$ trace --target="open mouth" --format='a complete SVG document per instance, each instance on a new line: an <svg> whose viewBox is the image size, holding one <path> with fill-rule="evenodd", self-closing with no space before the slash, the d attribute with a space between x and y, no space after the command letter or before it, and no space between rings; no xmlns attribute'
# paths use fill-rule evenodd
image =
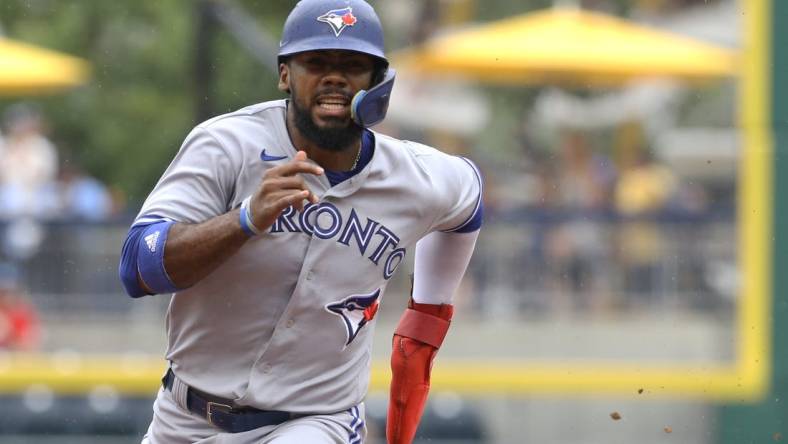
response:
<svg viewBox="0 0 788 444"><path fill-rule="evenodd" d="M318 97L317 102L319 108L330 113L341 113L346 112L350 102L345 96L339 95L326 95Z"/></svg>

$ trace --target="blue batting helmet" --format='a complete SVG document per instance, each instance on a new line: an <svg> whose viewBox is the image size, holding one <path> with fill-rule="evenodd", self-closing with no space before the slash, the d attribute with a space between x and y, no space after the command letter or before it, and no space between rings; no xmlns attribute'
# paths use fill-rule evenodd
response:
<svg viewBox="0 0 788 444"><path fill-rule="evenodd" d="M385 57L383 31L379 18L372 7L363 0L302 0L297 3L285 22L278 55L280 63L288 56L302 52L318 50L347 50L367 54L379 61L381 67L375 78L376 86L368 91L361 91L353 101L352 108L353 119L360 125L367 127L379 123L385 116L394 80L394 70L388 68L388 61Z"/></svg>
<svg viewBox="0 0 788 444"><path fill-rule="evenodd" d="M285 22L278 55L282 57L301 52L316 50L350 50L365 53L387 62L384 52L384 41L381 23L373 8L363 0L301 0L296 5Z"/></svg>

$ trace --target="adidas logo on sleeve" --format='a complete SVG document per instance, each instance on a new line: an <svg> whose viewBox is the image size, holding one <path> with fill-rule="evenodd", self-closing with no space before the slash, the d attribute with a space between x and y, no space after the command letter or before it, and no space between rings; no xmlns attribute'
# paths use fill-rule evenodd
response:
<svg viewBox="0 0 788 444"><path fill-rule="evenodd" d="M157 231L145 237L144 239L150 252L155 254L156 250L157 242L161 231Z"/></svg>

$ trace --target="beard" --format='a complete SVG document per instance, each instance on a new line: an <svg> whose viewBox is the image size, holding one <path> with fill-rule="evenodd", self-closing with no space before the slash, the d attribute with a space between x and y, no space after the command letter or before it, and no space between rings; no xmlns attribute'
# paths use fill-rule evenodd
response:
<svg viewBox="0 0 788 444"><path fill-rule="evenodd" d="M316 123L308 110L301 107L298 103L297 97L295 89L291 86L291 98L290 103L294 110L295 126L304 137L315 144L324 149L337 152L342 151L358 143L362 133L363 128L350 119L345 123L340 119L336 118L328 118L329 126L321 128ZM343 91L325 90L319 92L316 96L323 94L342 94L348 96ZM348 97L349 102L353 97Z"/></svg>

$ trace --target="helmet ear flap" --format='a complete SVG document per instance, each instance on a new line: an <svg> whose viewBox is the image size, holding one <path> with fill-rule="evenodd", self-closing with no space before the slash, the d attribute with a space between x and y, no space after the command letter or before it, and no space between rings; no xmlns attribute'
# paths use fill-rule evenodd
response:
<svg viewBox="0 0 788 444"><path fill-rule="evenodd" d="M359 126L366 127L370 127L379 123L384 119L388 109L390 95L392 91L396 74L393 68L386 69L384 79L379 83L368 90L360 90L354 97L351 104L351 117Z"/></svg>

